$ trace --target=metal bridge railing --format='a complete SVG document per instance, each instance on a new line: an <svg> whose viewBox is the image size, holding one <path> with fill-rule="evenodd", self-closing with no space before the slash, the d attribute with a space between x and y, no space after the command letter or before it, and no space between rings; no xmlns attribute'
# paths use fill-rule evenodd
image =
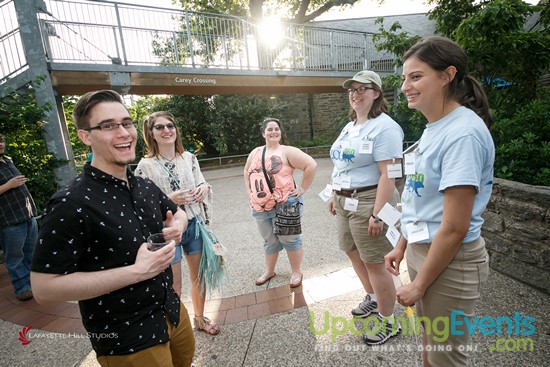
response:
<svg viewBox="0 0 550 367"><path fill-rule="evenodd" d="M284 27L281 42L275 43L269 39L274 37L275 29L264 30L249 19L230 16L108 2L103 1L59 0L46 0L47 13L40 13L43 40L49 61L60 63L79 63L170 66L201 68L206 67L247 70L344 71L355 71L372 66L385 67L381 60L394 59L390 56L376 51L372 42L372 34L289 24ZM393 71L392 65L385 71Z"/></svg>
<svg viewBox="0 0 550 367"><path fill-rule="evenodd" d="M245 70L279 70L327 72L331 71L354 72L365 68L385 72L394 72L392 55L376 51L370 33L347 31L301 25L287 24L283 27L280 42L271 41L277 29L271 28L266 30L249 19L173 9L109 2L102 0L43 0L47 9L40 9L38 15L41 31L41 37L48 62L57 63L133 65L138 66L164 66ZM22 44L13 0L0 3L0 83L28 69Z"/></svg>
<svg viewBox="0 0 550 367"><path fill-rule="evenodd" d="M22 45L20 33L13 0L4 3L0 3L0 82L11 78L24 71L28 68L26 59Z"/></svg>

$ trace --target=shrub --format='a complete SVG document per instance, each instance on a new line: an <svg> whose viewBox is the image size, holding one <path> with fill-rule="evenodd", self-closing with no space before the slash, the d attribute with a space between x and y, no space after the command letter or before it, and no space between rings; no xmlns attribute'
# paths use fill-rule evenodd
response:
<svg viewBox="0 0 550 367"><path fill-rule="evenodd" d="M547 165L550 160L550 97L546 96L535 100L517 110L512 116L506 117L496 114L492 132L494 137L496 150L495 169L495 176L502 178L521 182L529 184L550 186L550 170Z"/></svg>

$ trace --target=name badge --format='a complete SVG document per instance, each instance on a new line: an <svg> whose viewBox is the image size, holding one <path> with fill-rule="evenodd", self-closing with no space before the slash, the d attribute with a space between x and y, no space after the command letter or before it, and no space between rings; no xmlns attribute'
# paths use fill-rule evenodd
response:
<svg viewBox="0 0 550 367"><path fill-rule="evenodd" d="M401 178L402 176L402 168L401 164L388 164L387 166L387 170L388 178Z"/></svg>
<svg viewBox="0 0 550 367"><path fill-rule="evenodd" d="M342 181L341 176L336 176L338 177L334 177L332 183L332 189L337 190L341 190L342 186Z"/></svg>
<svg viewBox="0 0 550 367"><path fill-rule="evenodd" d="M429 239L429 235L428 226L426 222L414 222L407 225L406 227L408 235L408 243L414 243L423 241Z"/></svg>
<svg viewBox="0 0 550 367"><path fill-rule="evenodd" d="M344 205L344 209L352 212L356 212L358 207L358 199L352 198L346 198L345 201Z"/></svg>
<svg viewBox="0 0 550 367"><path fill-rule="evenodd" d="M404 159L405 175L412 175L416 173L415 161L415 157L416 157L415 153L408 153L404 155Z"/></svg>
<svg viewBox="0 0 550 367"><path fill-rule="evenodd" d="M324 190L323 190L319 193L319 197L326 203L331 197L332 195L332 186L329 184L327 184Z"/></svg>
<svg viewBox="0 0 550 367"><path fill-rule="evenodd" d="M347 188L347 189L351 188L351 176L350 176L346 174L342 174L341 176L340 174L341 182L341 188Z"/></svg>
<svg viewBox="0 0 550 367"><path fill-rule="evenodd" d="M359 153L364 154L372 154L373 152L373 141L369 140L362 140L360 146Z"/></svg>
<svg viewBox="0 0 550 367"><path fill-rule="evenodd" d="M386 238L390 241L391 244L394 248L396 246L400 237L400 233L398 229L394 226L390 226L386 234Z"/></svg>
<svg viewBox="0 0 550 367"><path fill-rule="evenodd" d="M401 213L389 203L385 203L385 204L378 214L378 218L379 218L385 223L389 226L394 226L401 216Z"/></svg>

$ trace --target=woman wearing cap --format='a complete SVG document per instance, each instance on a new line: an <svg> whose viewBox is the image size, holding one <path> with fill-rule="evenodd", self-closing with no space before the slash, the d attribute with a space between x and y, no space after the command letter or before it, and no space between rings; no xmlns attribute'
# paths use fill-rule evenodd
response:
<svg viewBox="0 0 550 367"><path fill-rule="evenodd" d="M348 115L351 121L345 126L331 148L330 154L334 165L332 176L333 195L328 202L328 211L336 217L339 246L347 255L367 294L364 299L351 313L358 317L366 317L373 313L380 321L380 330L363 334L363 340L370 345L382 344L400 332L401 326L393 319L393 312L396 296L392 275L387 272L384 265L384 256L393 249L385 235L384 224L377 215L386 203L396 206L399 196L395 186L395 179L388 177L388 166L400 164L402 153L403 132L400 126L386 114L388 110L386 101L383 95L381 79L375 72L366 70L358 73L351 79L345 81L342 86L348 90L351 109Z"/></svg>

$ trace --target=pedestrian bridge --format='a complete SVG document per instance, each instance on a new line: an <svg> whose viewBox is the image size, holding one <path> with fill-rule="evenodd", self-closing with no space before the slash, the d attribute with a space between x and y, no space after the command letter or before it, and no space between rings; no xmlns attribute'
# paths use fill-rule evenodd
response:
<svg viewBox="0 0 550 367"><path fill-rule="evenodd" d="M0 81L5 84L9 79L17 85L27 82L32 73L25 73L32 63L28 58L39 57L45 62L54 89L61 95L77 95L91 90L112 88L123 93L140 94L210 94L308 93L341 92L341 80L363 69L375 70L383 74L393 72L393 56L375 50L371 34L292 24L260 23L245 18L172 9L103 1L51 0L24 2L11 0L0 5L0 16L4 25L0 38ZM28 33L27 23L37 21L37 29ZM37 41L31 46L24 40L29 35Z"/></svg>
<svg viewBox="0 0 550 367"><path fill-rule="evenodd" d="M62 104L62 95L80 95L92 90L113 89L122 94L177 94L200 95L231 94L281 94L342 92L341 82L359 70L372 69L383 75L394 72L392 56L376 50L373 43L373 34L293 24L263 24L251 19L173 9L94 0L37 0L31 1L7 0L0 3L0 99L32 83L38 106L48 105L53 107L46 111L44 132L47 148L61 164L53 170L61 186L77 173Z"/></svg>

